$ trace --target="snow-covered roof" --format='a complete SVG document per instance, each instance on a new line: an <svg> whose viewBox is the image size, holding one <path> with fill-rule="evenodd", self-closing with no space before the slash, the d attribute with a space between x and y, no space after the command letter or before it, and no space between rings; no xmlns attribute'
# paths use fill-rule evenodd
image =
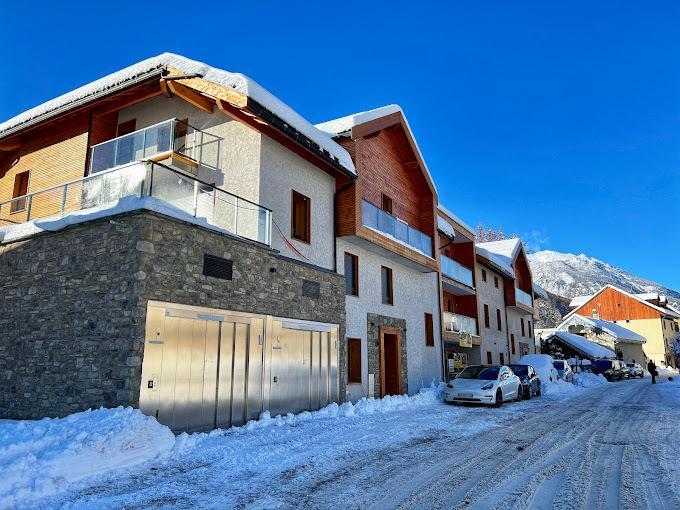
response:
<svg viewBox="0 0 680 510"><path fill-rule="evenodd" d="M423 169L436 193L436 185L427 165L408 121L401 107L395 104L392 104L370 110L352 114L339 118L323 122L315 125L316 128L332 138L351 131L355 127L380 118L396 113L401 113L402 118L414 144L417 155L423 164Z"/></svg>
<svg viewBox="0 0 680 510"><path fill-rule="evenodd" d="M483 245L487 243L481 243L476 245L476 251L477 255L482 256L495 266L494 267L511 278L515 278L515 274L511 264L511 260L506 257L499 255L488 250Z"/></svg>
<svg viewBox="0 0 680 510"><path fill-rule="evenodd" d="M548 299L548 295L546 291L541 287L537 284L533 283L533 291L536 297L538 297L542 299Z"/></svg>
<svg viewBox="0 0 680 510"><path fill-rule="evenodd" d="M552 336L558 338L563 342L578 351L588 356L595 358L603 358L616 359L616 353L596 343L588 340L581 336L563 331L556 331Z"/></svg>
<svg viewBox="0 0 680 510"><path fill-rule="evenodd" d="M438 209L447 216L456 222L462 227L466 229L474 237L474 230L468 224L461 220L459 216L456 215L442 204L438 204Z"/></svg>
<svg viewBox="0 0 680 510"><path fill-rule="evenodd" d="M671 307L664 307L655 305L635 295L625 291L611 284L607 284L591 296L579 296L577 301L579 304L574 305L574 303L577 298L573 298L569 306L575 306L564 318L565 320L573 315L587 302L608 288L612 289L653 309L657 311L663 315L675 318L680 318L680 312ZM586 298L581 302L579 301L583 298Z"/></svg>
<svg viewBox="0 0 680 510"><path fill-rule="evenodd" d="M456 233L454 227L444 218L440 216L437 216L437 228L443 233L451 238L456 237Z"/></svg>
<svg viewBox="0 0 680 510"><path fill-rule="evenodd" d="M512 265L514 259L521 247L521 240L516 238L497 241L484 242L476 244L476 252L499 266L514 279L515 275Z"/></svg>
<svg viewBox="0 0 680 510"><path fill-rule="evenodd" d="M225 71L172 53L165 53L142 61L85 85L26 111L0 124L0 139L30 121L38 121L77 106L103 93L110 92L123 85L127 85L155 70L171 67L187 74L200 74L203 80L242 93L257 102L324 149L351 173L355 173L354 165L348 152L331 138L328 133L318 129L291 108L250 78L242 74Z"/></svg>
<svg viewBox="0 0 680 510"><path fill-rule="evenodd" d="M597 327L601 329L614 338L616 342L641 344L646 343L646 338L633 331L613 322L601 319L577 315L573 315L557 326L557 330L568 331L569 324L581 324L592 328Z"/></svg>

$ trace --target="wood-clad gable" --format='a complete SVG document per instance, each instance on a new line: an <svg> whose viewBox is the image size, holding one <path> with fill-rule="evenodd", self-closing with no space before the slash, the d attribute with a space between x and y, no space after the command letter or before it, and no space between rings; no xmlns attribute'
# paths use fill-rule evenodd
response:
<svg viewBox="0 0 680 510"><path fill-rule="evenodd" d="M598 312L601 319L612 321L628 320L649 319L655 319L660 318L662 314L650 306L635 299L611 287L607 287L575 310L578 315L591 317L594 311Z"/></svg>

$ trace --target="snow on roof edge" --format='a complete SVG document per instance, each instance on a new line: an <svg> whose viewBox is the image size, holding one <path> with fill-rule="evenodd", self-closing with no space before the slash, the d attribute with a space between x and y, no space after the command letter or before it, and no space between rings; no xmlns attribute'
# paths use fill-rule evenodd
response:
<svg viewBox="0 0 680 510"><path fill-rule="evenodd" d="M562 331L555 331L552 336L558 337L572 347L595 358L609 358L616 359L616 353L607 348L596 343L574 334Z"/></svg>
<svg viewBox="0 0 680 510"><path fill-rule="evenodd" d="M240 73L234 73L215 68L201 62L171 53L163 53L154 57L144 60L108 75L41 104L17 115L0 124L0 138L8 131L28 122L47 115L58 109L73 105L79 101L96 95L128 82L148 72L168 66L176 68L187 74L200 74L204 80L242 93L256 101L326 150L349 172L356 175L356 171L351 157L347 151L332 139L330 135L314 126L291 108L252 79Z"/></svg>
<svg viewBox="0 0 680 510"><path fill-rule="evenodd" d="M468 230L470 234L474 235L474 230L458 216L451 211L443 205L440 202L437 207L442 212L458 223L462 227Z"/></svg>

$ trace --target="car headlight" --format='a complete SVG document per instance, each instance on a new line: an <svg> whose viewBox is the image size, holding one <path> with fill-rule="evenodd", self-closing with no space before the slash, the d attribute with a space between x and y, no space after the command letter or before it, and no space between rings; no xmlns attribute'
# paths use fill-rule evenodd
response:
<svg viewBox="0 0 680 510"><path fill-rule="evenodd" d="M489 390L493 388L493 383L489 383L481 387L482 390Z"/></svg>

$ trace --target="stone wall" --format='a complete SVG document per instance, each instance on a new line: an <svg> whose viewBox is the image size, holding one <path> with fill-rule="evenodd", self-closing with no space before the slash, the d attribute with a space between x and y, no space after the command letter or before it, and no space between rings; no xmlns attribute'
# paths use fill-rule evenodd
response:
<svg viewBox="0 0 680 510"><path fill-rule="evenodd" d="M0 311L0 418L34 418L63 415L98 406L138 405L147 300L151 299L190 305L204 306L340 324L339 343L340 396L345 396L346 362L344 335L344 280L341 275L288 259L265 247L148 211L135 212L75 225L56 232L39 234L27 240L0 246ZM203 276L203 257L206 253L233 260L233 277L231 281ZM301 297L302 279L320 282L320 299Z"/></svg>
<svg viewBox="0 0 680 510"><path fill-rule="evenodd" d="M368 374L374 374L374 396L381 397L380 363L380 327L392 327L400 330L400 369L401 373L400 382L402 393L407 393L408 383L406 320L380 315L369 313L367 316L367 338L368 360Z"/></svg>

